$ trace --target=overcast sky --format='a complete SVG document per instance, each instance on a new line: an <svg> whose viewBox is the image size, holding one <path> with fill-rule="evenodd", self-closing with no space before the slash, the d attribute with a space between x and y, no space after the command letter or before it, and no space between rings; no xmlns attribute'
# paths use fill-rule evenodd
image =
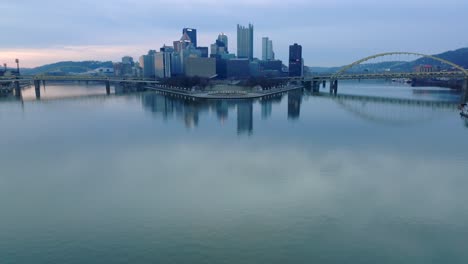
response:
<svg viewBox="0 0 468 264"><path fill-rule="evenodd" d="M20 58L21 66L30 67L63 60L109 60L118 61L123 55L130 55L136 58L151 49L158 49L164 44L172 44L173 40L180 39L182 27L192 27L198 30L199 46L209 46L221 31L228 35L230 51L236 52L236 23L246 25L250 22L254 24L254 55L261 58L261 38L267 36L273 40L274 50L278 59L287 60L289 45L297 42L303 46L303 56L307 66L336 66L346 64L371 54L389 51L411 51L432 54L468 46L468 0L394 0L390 1L366 0L240 0L233 1L215 0L172 0L168 1L152 0L81 0L77 1L55 0L16 0L0 2L0 12L1 16L0 61L13 65L16 57Z"/></svg>

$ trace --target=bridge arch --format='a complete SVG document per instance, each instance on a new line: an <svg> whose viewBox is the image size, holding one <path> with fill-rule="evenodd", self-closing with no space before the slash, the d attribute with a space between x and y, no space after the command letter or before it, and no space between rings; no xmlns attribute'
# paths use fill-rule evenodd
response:
<svg viewBox="0 0 468 264"><path fill-rule="evenodd" d="M465 78L468 78L468 71L466 70L461 66L449 61L435 56L418 53L410 52L384 52L386 53L381 53L366 57L341 68L338 72L334 73L332 77L337 77L353 67L357 65L359 65L365 62L376 58L388 56L393 55L412 55L421 57L428 58L438 61L451 66L461 71L465 76Z"/></svg>

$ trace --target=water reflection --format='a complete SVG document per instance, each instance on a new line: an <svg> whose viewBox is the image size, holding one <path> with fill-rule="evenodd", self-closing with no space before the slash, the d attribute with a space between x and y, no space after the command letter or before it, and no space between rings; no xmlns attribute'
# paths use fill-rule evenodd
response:
<svg viewBox="0 0 468 264"><path fill-rule="evenodd" d="M237 120L237 135L254 135L255 122L264 122L274 117L274 108L281 108L283 103L287 110L287 120L298 120L302 118L301 113L304 100L311 101L311 104L320 104L322 100L334 101L338 107L351 115L367 122L378 123L394 126L405 126L420 122L425 122L436 119L446 110L455 112L455 104L452 97L446 95L454 96L452 91L441 91L435 88L420 88L421 92L411 93L414 89L404 90L398 86L391 97L370 97L363 95L346 95L355 84L342 83L344 94L339 94L335 97L324 94L317 96L306 90L297 90L253 100L206 100L155 92L133 93L141 90L137 87L122 85L113 86L113 94L118 95L132 94L136 97L141 97L143 108L166 121L174 119L179 120L188 128L194 128L199 126L203 116L207 116L211 113L215 114L220 124L229 123L230 119ZM101 84L90 84L86 85L74 84L63 84L52 83L48 86L42 85L39 92L33 87L23 90L19 99L27 101L38 100L53 100L71 98L77 98L85 96L101 96L106 95L106 87ZM376 90L381 90L384 95L390 92L394 87L385 86L381 87L372 85L366 86L362 84L356 89L357 94L361 91L372 91L377 94ZM439 102L428 102L428 98L442 100ZM414 102L415 98L423 100ZM279 115L275 118L286 118ZM392 97L401 97L403 99L396 99ZM405 99L409 95L414 96Z"/></svg>
<svg viewBox="0 0 468 264"><path fill-rule="evenodd" d="M237 107L237 130L238 134L246 134L251 135L253 132L253 101L251 100L243 100L238 102Z"/></svg>
<svg viewBox="0 0 468 264"><path fill-rule="evenodd" d="M157 93L150 92L142 95L142 102L144 109L161 116L165 121L173 119L182 120L187 128L197 127L199 124L200 115L209 113L210 112L215 112L218 120L223 124L228 120L230 111L237 110L237 128L238 134L244 134L251 135L253 132L253 108L254 100L206 100L167 94Z"/></svg>
<svg viewBox="0 0 468 264"><path fill-rule="evenodd" d="M300 111L303 93L304 92L300 90L296 90L288 93L288 119L294 120L299 119L300 115Z"/></svg>
<svg viewBox="0 0 468 264"><path fill-rule="evenodd" d="M352 115L367 122L377 123L392 126L403 126L426 122L436 119L448 111L456 113L456 103L448 101L433 102L425 101L414 101L403 99L390 99L359 96L344 95L337 97L323 95L317 96L301 89L283 94L279 94L254 100L217 100L199 99L164 93L151 92L142 94L142 103L144 108L157 116L161 116L164 121L174 119L183 121L187 128L198 127L201 117L210 113L215 113L219 122L223 124L229 121L230 116L237 119L237 134L242 135L250 135L254 133L255 122L264 122L272 118L274 105L280 105L283 101L287 106L287 120L299 120L301 116L301 109L304 98L318 104L323 100L328 100L336 103L339 108ZM260 113L260 118L255 117L257 106Z"/></svg>
<svg viewBox="0 0 468 264"><path fill-rule="evenodd" d="M311 96L306 92L248 101L228 100L197 100L148 92L119 95L99 95L25 102L24 113L19 108L19 101L0 102L0 206L2 214L0 221L0 259L6 263L131 263L397 263L466 263L468 255L466 249L468 224L466 161L468 154L467 130L455 110L434 104L407 104L402 101L382 101L356 97ZM410 126L388 127L389 121L411 117ZM292 113L301 122L288 122L290 104ZM439 117L424 120L423 125L416 121L426 115Z"/></svg>
<svg viewBox="0 0 468 264"><path fill-rule="evenodd" d="M273 105L276 104L280 104L282 100L283 96L281 95L274 95L270 96L264 97L260 99L261 108L261 112L262 120L266 120L270 118L272 114Z"/></svg>

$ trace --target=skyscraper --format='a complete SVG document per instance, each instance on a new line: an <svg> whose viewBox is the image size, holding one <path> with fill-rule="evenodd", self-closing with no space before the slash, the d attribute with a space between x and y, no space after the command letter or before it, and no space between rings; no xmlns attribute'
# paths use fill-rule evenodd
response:
<svg viewBox="0 0 468 264"><path fill-rule="evenodd" d="M172 63L174 50L173 47L166 46L164 45L160 50L160 52L157 52L154 56L156 57L154 58L155 64L155 76L159 78L168 78L172 76Z"/></svg>
<svg viewBox="0 0 468 264"><path fill-rule="evenodd" d="M191 44L193 45L193 44L188 34L184 32L180 40L176 41L173 42L174 46L174 50L177 52L179 52L186 48Z"/></svg>
<svg viewBox="0 0 468 264"><path fill-rule="evenodd" d="M263 37L262 40L262 60L266 61L270 60L274 60L273 44L271 40L270 41L268 37Z"/></svg>
<svg viewBox="0 0 468 264"><path fill-rule="evenodd" d="M215 58L217 54L218 55L227 54L227 47L226 47L224 42L218 39L215 43L211 45L211 55L215 56Z"/></svg>
<svg viewBox="0 0 468 264"><path fill-rule="evenodd" d="M230 53L228 51L228 39L227 35L226 35L223 33L221 33L218 37L218 39L217 40L223 43L224 43L224 45L226 53Z"/></svg>
<svg viewBox="0 0 468 264"><path fill-rule="evenodd" d="M254 29L253 25L249 24L248 28L240 25L237 25L237 56L240 58L247 58L250 60L254 59L253 58L253 35Z"/></svg>
<svg viewBox="0 0 468 264"><path fill-rule="evenodd" d="M289 49L289 76L303 76L303 67L302 50L302 46L295 43L296 44L290 46Z"/></svg>
<svg viewBox="0 0 468 264"><path fill-rule="evenodd" d="M139 58L139 63L143 70L143 77L146 78L154 78L155 76L155 57L156 51L154 50L149 50L147 55L144 55Z"/></svg>
<svg viewBox="0 0 468 264"><path fill-rule="evenodd" d="M187 34L190 39L190 40L194 47L197 47L197 33L196 29L188 28L184 28L183 30L183 34Z"/></svg>

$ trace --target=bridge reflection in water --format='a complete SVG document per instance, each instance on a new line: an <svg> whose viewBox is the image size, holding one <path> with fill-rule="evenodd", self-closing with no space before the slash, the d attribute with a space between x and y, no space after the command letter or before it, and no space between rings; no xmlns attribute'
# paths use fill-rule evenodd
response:
<svg viewBox="0 0 468 264"><path fill-rule="evenodd" d="M254 120L262 122L274 117L274 105L287 104L287 119L291 121L301 120L301 108L306 98L312 106L315 100L334 101L340 108L358 118L370 122L383 124L391 126L405 126L420 122L425 122L433 120L448 112L458 116L457 109L458 103L449 101L435 101L391 98L349 95L328 95L328 93L312 94L304 90L297 90L253 100L220 100L198 99L190 97L162 92L142 94L142 103L144 108L165 120L182 120L187 128L192 128L199 125L200 116L214 113L221 124L225 123L232 114L237 113L237 133L251 135L254 131ZM260 115L258 118L253 114L258 106Z"/></svg>
<svg viewBox="0 0 468 264"><path fill-rule="evenodd" d="M238 135L253 135L255 128L255 122L266 122L270 119L286 119L292 122L313 122L310 111L302 111L304 107L311 108L319 115L321 110L317 105L334 103L352 118L357 118L364 121L392 126L405 126L420 122L427 122L438 118L448 113L458 116L457 101L439 100L422 100L341 94L331 95L324 93L315 94L303 89L272 95L257 99L235 100L223 100L197 99L189 96L179 95L163 92L152 92L134 93L135 89L125 89L125 87L115 87L115 94L107 95L101 87L88 87L84 86L71 93L69 92L76 89L65 86L60 91L59 86L49 86L47 96L34 100L34 89L30 90L28 100L15 97L0 100L0 104L6 100L22 102L23 107L27 108L29 104L35 104L45 102L49 103L72 100L96 100L103 101L124 95L125 97L134 98L141 101L143 108L164 121L175 120L182 122L188 128L194 128L200 126L204 115L216 115L220 125L236 125ZM284 115L284 110L277 110L284 107L287 109L287 116L277 116ZM235 118L236 122L232 123L230 118Z"/></svg>

